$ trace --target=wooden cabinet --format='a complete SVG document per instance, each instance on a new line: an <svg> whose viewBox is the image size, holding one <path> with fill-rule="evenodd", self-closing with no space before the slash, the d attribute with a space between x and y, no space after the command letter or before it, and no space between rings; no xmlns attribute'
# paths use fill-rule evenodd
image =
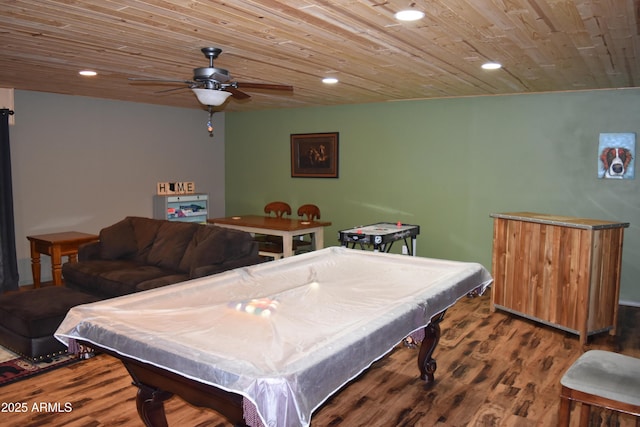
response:
<svg viewBox="0 0 640 427"><path fill-rule="evenodd" d="M493 278L491 311L500 309L580 335L580 343L585 344L589 335L607 331L614 336L616 331L624 227L628 227L630 223L624 223L523 212L490 215L494 218L492 270Z"/></svg>

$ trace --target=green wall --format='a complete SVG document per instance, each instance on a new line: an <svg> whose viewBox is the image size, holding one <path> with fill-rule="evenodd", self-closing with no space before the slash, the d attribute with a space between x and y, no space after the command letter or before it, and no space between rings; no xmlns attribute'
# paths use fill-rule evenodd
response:
<svg viewBox="0 0 640 427"><path fill-rule="evenodd" d="M634 180L603 180L597 178L599 132L639 132L640 89L445 99L234 113L226 113L226 214L261 213L263 205L272 200L286 200L295 209L304 202L320 205L323 219L333 223L325 237L325 246L337 245L337 230L388 220L421 225L417 254L421 256L479 262L491 268L492 221L489 215L494 212L526 211L630 222L625 234L621 301L640 305L640 288L636 281L639 271L640 236L638 230L640 219L639 176ZM339 179L290 178L290 133L339 132Z"/></svg>

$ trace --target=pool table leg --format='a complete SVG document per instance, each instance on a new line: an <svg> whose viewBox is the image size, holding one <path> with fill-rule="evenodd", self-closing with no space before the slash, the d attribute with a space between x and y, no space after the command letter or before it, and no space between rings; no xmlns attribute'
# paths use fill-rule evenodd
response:
<svg viewBox="0 0 640 427"><path fill-rule="evenodd" d="M173 396L172 393L150 387L140 383L134 383L138 388L136 400L137 410L141 419L147 427L168 427L168 425L164 409L164 401Z"/></svg>
<svg viewBox="0 0 640 427"><path fill-rule="evenodd" d="M434 374L437 368L436 360L432 358L433 353L439 341L441 332L439 323L443 320L446 310L432 317L430 323L425 328L425 336L420 346L418 358L418 364L421 375L421 379L425 380L430 385L434 384Z"/></svg>

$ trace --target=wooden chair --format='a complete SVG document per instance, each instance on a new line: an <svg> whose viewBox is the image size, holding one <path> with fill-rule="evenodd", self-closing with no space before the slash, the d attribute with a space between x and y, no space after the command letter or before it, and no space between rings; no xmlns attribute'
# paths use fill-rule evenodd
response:
<svg viewBox="0 0 640 427"><path fill-rule="evenodd" d="M264 208L264 212L269 216L273 213L276 217L281 218L286 215L291 215L292 211L290 205L285 202L278 201L274 201L267 204Z"/></svg>
<svg viewBox="0 0 640 427"><path fill-rule="evenodd" d="M277 236L257 235L253 237L259 244L259 256L269 257L277 260L283 257L283 243L281 238ZM282 218L286 215L291 215L292 211L290 205L285 202L279 201L273 201L264 206L264 213L268 216L274 215L278 218Z"/></svg>
<svg viewBox="0 0 640 427"><path fill-rule="evenodd" d="M640 359L612 352L599 350L590 350L581 355L566 372L561 379L561 399L559 413L559 427L569 427L571 401L581 402L580 421L579 426L585 427L589 425L590 406L596 406L636 416L636 427L640 427Z"/></svg>
<svg viewBox="0 0 640 427"><path fill-rule="evenodd" d="M320 211L319 207L313 204L304 204L298 208L297 215L306 221L313 221L320 218ZM300 236L301 240L294 240L293 245L295 253L307 252L311 250L312 246L311 236L309 234L307 239L306 236Z"/></svg>
<svg viewBox="0 0 640 427"><path fill-rule="evenodd" d="M301 217L304 216L306 221L312 221L320 218L320 210L318 206L311 204L305 204L300 206L297 211L297 215Z"/></svg>

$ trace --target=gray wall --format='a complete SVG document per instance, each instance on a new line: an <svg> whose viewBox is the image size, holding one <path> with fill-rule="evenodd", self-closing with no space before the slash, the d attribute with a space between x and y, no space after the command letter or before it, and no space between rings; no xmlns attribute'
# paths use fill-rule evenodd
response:
<svg viewBox="0 0 640 427"><path fill-rule="evenodd" d="M73 230L98 234L99 230L129 215L152 217L152 199L158 182L194 181L197 191L210 194L213 217L224 215L224 113L214 114L215 137L211 139L206 129L207 113L203 110L178 108L24 91L15 91L15 125L10 127L16 242L21 284L32 284L29 246L26 236L53 232ZM42 280L51 280L49 256L42 256Z"/></svg>
<svg viewBox="0 0 640 427"><path fill-rule="evenodd" d="M357 225L385 221L419 224L418 255L480 262L491 268L492 221L489 215L494 212L527 211L629 222L632 226L626 230L622 272L621 301L640 304L640 264L640 175L634 180L602 180L597 177L599 133L608 132L634 132L640 136L640 89L446 99L239 113L227 112L226 214L259 213L266 202L273 200L288 201L294 208L304 203L319 204L323 218L333 223L325 240L326 244L337 245L337 231ZM290 178L290 133L340 132L339 179Z"/></svg>

